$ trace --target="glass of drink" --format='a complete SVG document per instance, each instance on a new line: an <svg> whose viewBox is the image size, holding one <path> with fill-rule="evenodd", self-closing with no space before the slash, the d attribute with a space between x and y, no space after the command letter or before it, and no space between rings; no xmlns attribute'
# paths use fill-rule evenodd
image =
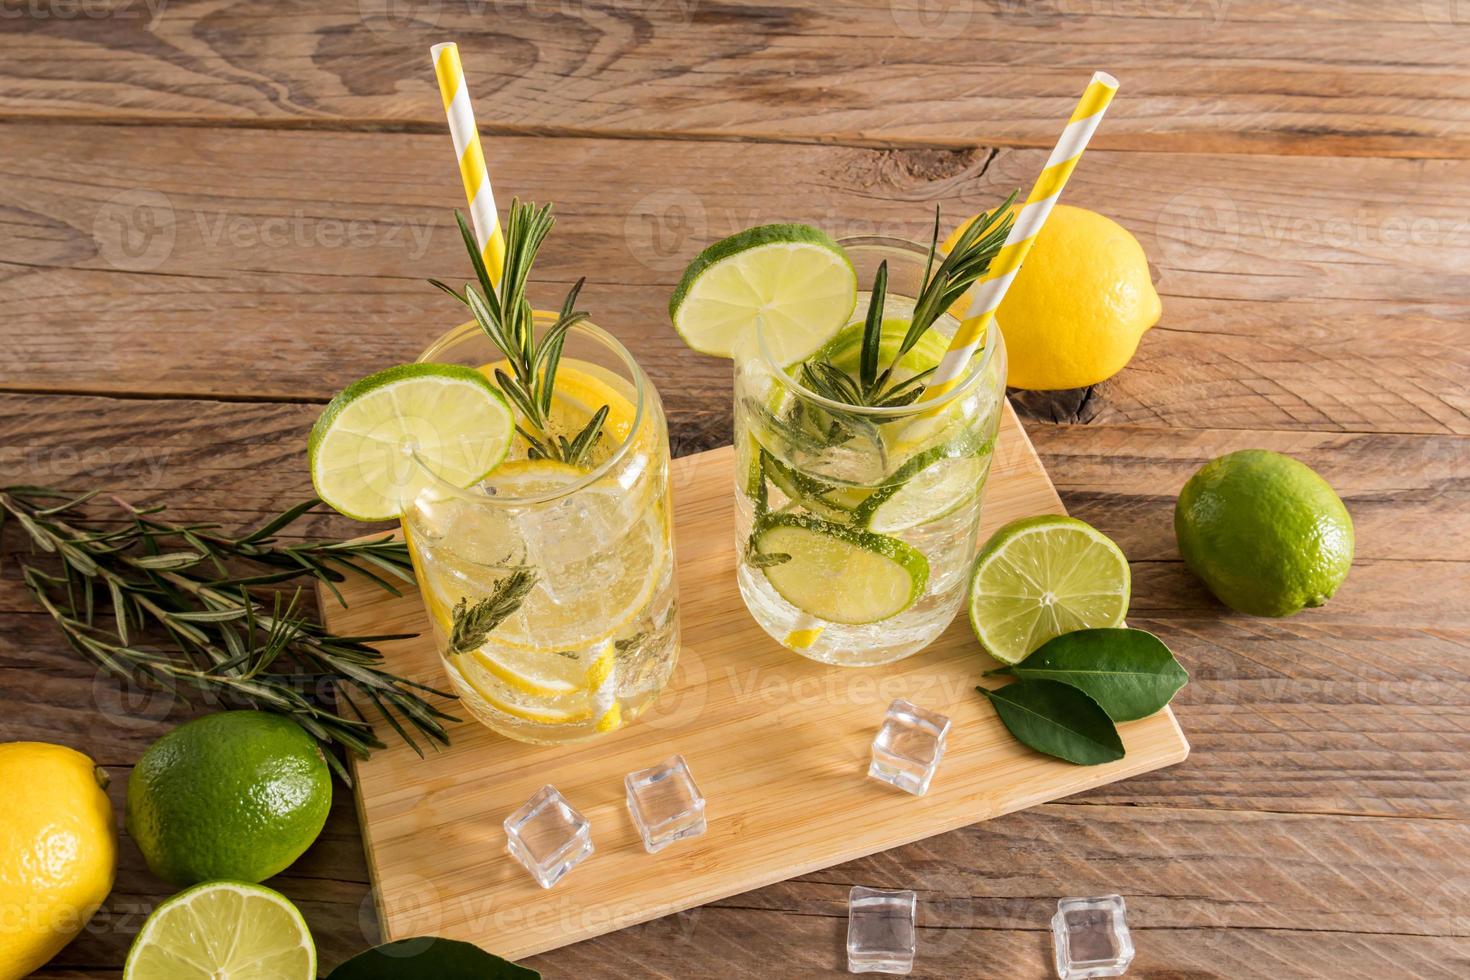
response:
<svg viewBox="0 0 1470 980"><path fill-rule="evenodd" d="M793 365L772 354L779 340L759 321L752 340L735 353L736 535L739 591L753 616L769 634L806 657L829 664L863 666L894 662L927 646L949 625L964 599L967 575L976 553L982 497L1005 396L1006 359L1002 339L994 324L956 387L938 399L875 407L855 405L829 396L842 382L832 372L857 379L871 292L861 291L848 325L818 351ZM897 356L925 282L928 248L904 240L867 236L840 241L860 284L872 283L881 263L886 263L887 290L882 316L880 363L893 364L887 389L902 394L904 381L938 365L958 324L955 302L907 352ZM823 378L828 395L813 389L812 378Z"/></svg>
<svg viewBox="0 0 1470 980"><path fill-rule="evenodd" d="M679 641L670 500L668 430L658 394L624 346L585 318L568 328L542 424L534 427L516 407L517 435L504 462L468 490L431 478L404 512L403 525L446 674L467 711L489 727L516 740L546 744L585 740L627 724L654 699L674 669ZM474 321L448 332L420 356L420 362L470 365L496 381L496 370L508 371L504 355ZM575 464L547 457L526 436L532 431L541 442L575 439L602 405L607 407L600 436ZM558 318L537 311L533 317L538 337L546 333Z"/></svg>

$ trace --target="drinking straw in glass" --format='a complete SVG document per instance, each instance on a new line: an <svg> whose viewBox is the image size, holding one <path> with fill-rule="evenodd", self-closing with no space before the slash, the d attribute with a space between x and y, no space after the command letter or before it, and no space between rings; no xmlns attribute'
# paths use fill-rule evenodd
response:
<svg viewBox="0 0 1470 980"><path fill-rule="evenodd" d="M1018 215L1002 248L975 286L971 303L942 360L921 398L923 402L937 399L951 391L965 375L965 369L994 317L996 311L1104 114L1118 87L1118 81L1108 73L1095 72Z"/></svg>
<svg viewBox="0 0 1470 980"><path fill-rule="evenodd" d="M472 223L483 260L493 279L498 283L502 268L505 247L487 167L456 43L447 42L431 46L431 53L469 207Z"/></svg>

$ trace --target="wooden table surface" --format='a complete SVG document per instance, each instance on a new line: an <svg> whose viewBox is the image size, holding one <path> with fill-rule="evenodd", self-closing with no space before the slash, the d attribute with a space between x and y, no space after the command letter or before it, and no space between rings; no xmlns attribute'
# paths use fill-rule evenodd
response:
<svg viewBox="0 0 1470 980"><path fill-rule="evenodd" d="M304 437L321 404L350 379L413 356L455 317L424 277L464 277L465 260L449 211L463 203L426 50L442 38L460 41L499 194L556 201L562 219L537 272L549 296L586 274L585 304L636 353L664 394L677 453L729 440L729 365L689 353L667 326L665 301L687 257L712 239L770 219L921 238L937 201L953 221L1029 184L1090 71L1107 68L1123 86L1066 199L1114 216L1143 242L1164 301L1164 315L1123 374L1091 391L1019 399L1028 429L1069 509L1116 539L1134 563L1133 622L1166 638L1194 676L1175 706L1195 749L1185 764L535 957L548 978L841 976L846 893L853 883L920 890L922 977L1048 977L1049 917L1060 895L1125 894L1142 977L1463 977L1470 974L1470 46L1470 13L1463 2L1171 0L316 0L265 4L233 0L5 0L0 17L0 481L107 487L139 503L168 499L187 515L242 525L309 493ZM1358 527L1357 564L1331 604L1285 621L1226 612L1182 567L1170 527L1174 494L1202 461L1245 446L1287 451L1319 470L1343 495ZM0 568L0 737L71 743L112 770L116 801L142 748L193 710L165 696L125 698L71 655L5 566ZM322 840L278 882L304 910L328 967L378 939L351 795L342 791ZM125 843L116 890L92 926L41 975L115 977L140 918L167 892ZM320 517L310 532L350 534L348 522Z"/></svg>

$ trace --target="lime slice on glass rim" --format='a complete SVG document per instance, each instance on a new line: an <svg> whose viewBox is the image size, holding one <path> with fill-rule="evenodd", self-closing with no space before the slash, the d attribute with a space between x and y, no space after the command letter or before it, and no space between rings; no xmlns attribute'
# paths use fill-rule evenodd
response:
<svg viewBox="0 0 1470 980"><path fill-rule="evenodd" d="M758 524L753 534L754 551L766 557L789 556L784 560L763 566L762 571L776 592L798 609L821 620L848 625L860 625L882 621L903 612L924 594L929 574L929 563L921 552L899 539L825 521L810 514L770 514Z"/></svg>
<svg viewBox="0 0 1470 980"><path fill-rule="evenodd" d="M124 980L211 980L222 976L234 980L314 980L317 962L315 945L300 911L280 893L260 885L218 880L195 886L162 902L147 919L133 943L124 966Z"/></svg>
<svg viewBox="0 0 1470 980"><path fill-rule="evenodd" d="M1060 515L1043 515L1010 522L995 532L978 555L971 579L968 607L972 628L987 653L1004 664L1016 664L1053 637L1080 629L1122 626L1130 601L1131 573L1125 556L1113 541L1083 521Z"/></svg>
<svg viewBox="0 0 1470 980"><path fill-rule="evenodd" d="M352 383L329 403L312 429L307 448L314 489L326 503L347 516L366 522L399 518L420 491L437 477L458 487L469 487L492 471L507 456L514 434L514 415L501 394L482 373L465 365L411 364L392 367Z"/></svg>
<svg viewBox="0 0 1470 980"><path fill-rule="evenodd" d="M849 322L857 300L857 275L849 259L835 241L816 228L798 224L775 224L753 227L710 245L690 263L670 300L669 311L675 329L688 346L701 353L730 358L755 331L758 320L764 322L769 353L783 366L807 357L834 337Z"/></svg>

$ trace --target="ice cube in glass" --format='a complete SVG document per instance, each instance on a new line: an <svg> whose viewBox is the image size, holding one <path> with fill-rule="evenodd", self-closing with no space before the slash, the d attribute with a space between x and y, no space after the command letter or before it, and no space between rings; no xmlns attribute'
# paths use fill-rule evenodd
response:
<svg viewBox="0 0 1470 980"><path fill-rule="evenodd" d="M1125 903L1121 896L1115 894L1096 898L1066 898L1059 900L1057 910L1051 922L1057 972L1061 980L1082 980L1086 978L1122 976L1134 958L1135 950L1125 919Z"/></svg>
<svg viewBox="0 0 1470 980"><path fill-rule="evenodd" d="M952 723L948 717L921 708L903 699L896 699L891 703L877 735L873 740L869 776L915 795L924 795L944 754L946 736Z"/></svg>
<svg viewBox="0 0 1470 980"><path fill-rule="evenodd" d="M553 786L547 785L531 797L529 801L505 820L503 825L507 838L507 849L527 870L542 888L550 888L570 870L593 852L589 821L569 804Z"/></svg>
<svg viewBox="0 0 1470 980"><path fill-rule="evenodd" d="M705 803L682 756L674 755L662 764L630 773L625 778L627 805L648 853L655 853L676 841L702 834L706 830Z"/></svg>
<svg viewBox="0 0 1470 980"><path fill-rule="evenodd" d="M883 890L857 886L850 890L847 942L848 971L852 973L880 973L906 975L912 971L916 948L916 892L908 890Z"/></svg>

